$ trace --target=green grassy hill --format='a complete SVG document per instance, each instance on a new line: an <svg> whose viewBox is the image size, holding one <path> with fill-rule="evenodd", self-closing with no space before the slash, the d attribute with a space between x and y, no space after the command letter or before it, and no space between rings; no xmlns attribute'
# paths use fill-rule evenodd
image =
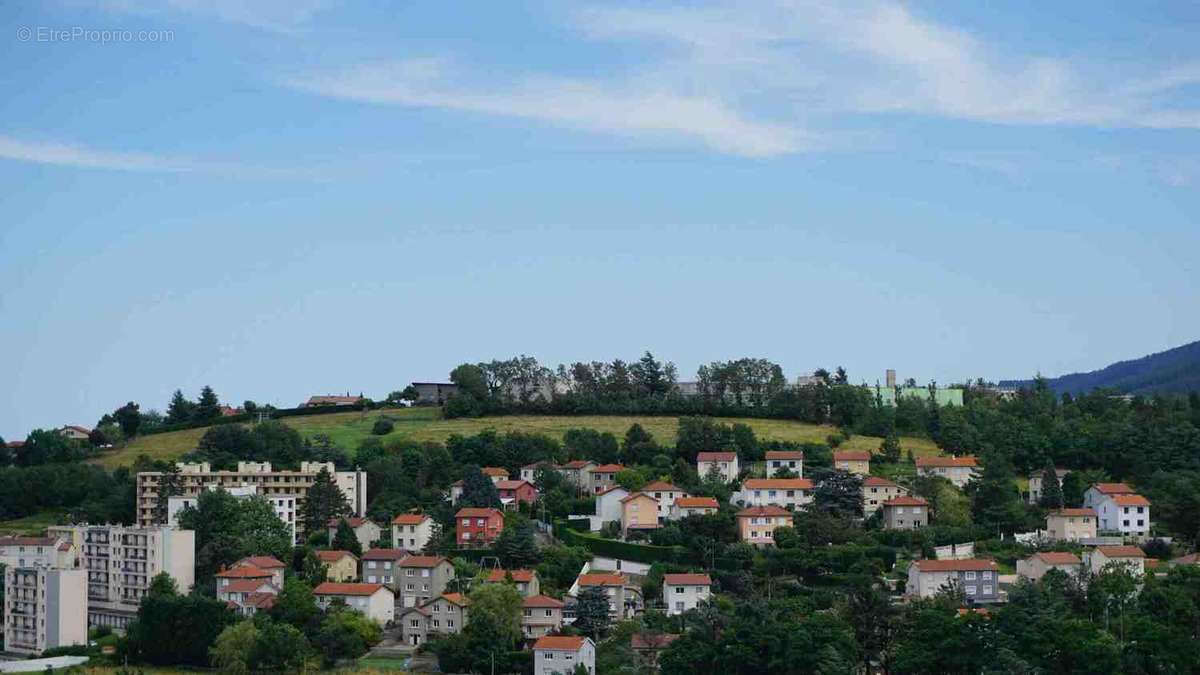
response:
<svg viewBox="0 0 1200 675"><path fill-rule="evenodd" d="M631 424L639 423L661 443L674 444L678 417L616 416L508 416L473 419L443 419L439 408L413 408L341 413L285 418L281 420L307 437L323 434L328 436L338 445L352 452L370 433L373 422L381 416L394 420L395 428L384 440L402 438L423 441L443 441L452 434L471 435L491 428L498 432L517 431L543 434L561 439L566 430L574 428L590 428L622 436ZM132 464L138 455L145 454L153 459L172 460L194 448L207 429L199 428L140 437L125 447L108 452L94 461L108 468ZM744 418L721 418L724 423L740 422L749 425L760 439L801 442L824 442L825 438L837 430L831 426L806 424L793 421ZM937 453L937 447L927 439L901 438L903 450L912 450L915 455ZM854 436L841 448L877 451L882 439L865 436Z"/></svg>

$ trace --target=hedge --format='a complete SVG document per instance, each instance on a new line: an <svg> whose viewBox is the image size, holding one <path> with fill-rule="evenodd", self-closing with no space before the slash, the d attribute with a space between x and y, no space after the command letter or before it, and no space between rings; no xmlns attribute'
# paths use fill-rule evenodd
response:
<svg viewBox="0 0 1200 675"><path fill-rule="evenodd" d="M331 414L386 408L385 404L369 402L348 406L334 406L330 405L279 409L270 410L269 419L276 419L289 417ZM251 422L257 418L258 412L219 417L209 420L201 420L162 425L143 431L138 435L151 435L189 429L207 427L225 424Z"/></svg>
<svg viewBox="0 0 1200 675"><path fill-rule="evenodd" d="M625 542L598 537L571 529L564 521L559 521L555 528L556 535L567 545L584 547L596 555L649 564L664 562L686 565L696 563L693 553L684 547L676 546L658 546Z"/></svg>

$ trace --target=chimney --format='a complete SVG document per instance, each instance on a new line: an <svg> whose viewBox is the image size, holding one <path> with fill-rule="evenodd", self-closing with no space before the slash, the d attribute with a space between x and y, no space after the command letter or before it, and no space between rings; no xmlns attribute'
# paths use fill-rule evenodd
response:
<svg viewBox="0 0 1200 675"><path fill-rule="evenodd" d="M886 386L893 389L896 385L896 371L893 369L886 369Z"/></svg>

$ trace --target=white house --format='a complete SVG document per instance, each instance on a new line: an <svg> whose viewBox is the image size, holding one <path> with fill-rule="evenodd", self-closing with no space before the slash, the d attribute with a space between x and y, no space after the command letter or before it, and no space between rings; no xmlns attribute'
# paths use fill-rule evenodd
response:
<svg viewBox="0 0 1200 675"><path fill-rule="evenodd" d="M406 513L395 516L391 522L392 547L405 549L409 551L418 552L423 550L433 536L433 519L427 515Z"/></svg>
<svg viewBox="0 0 1200 675"><path fill-rule="evenodd" d="M323 582L313 590L317 605L324 611L336 600L342 600L347 607L358 611L381 625L386 625L393 620L395 604L393 592L382 584Z"/></svg>
<svg viewBox="0 0 1200 675"><path fill-rule="evenodd" d="M1119 546L1099 546L1085 552L1085 561L1091 573L1098 574L1110 565L1123 565L1136 577L1141 577L1145 572L1145 554L1139 547L1127 545Z"/></svg>
<svg viewBox="0 0 1200 675"><path fill-rule="evenodd" d="M799 478L752 478L744 481L740 492L735 498L745 507L772 505L794 510L811 502L814 485L811 480Z"/></svg>
<svg viewBox="0 0 1200 675"><path fill-rule="evenodd" d="M685 491L671 484L661 481L656 481L645 486L642 490L642 492L649 494L658 502L658 515L660 520L664 521L669 519L672 507L678 498L690 496Z"/></svg>
<svg viewBox="0 0 1200 675"><path fill-rule="evenodd" d="M697 472L702 480L715 471L722 481L727 483L735 481L739 475L739 466L738 457L735 452L700 452L697 456Z"/></svg>
<svg viewBox="0 0 1200 675"><path fill-rule="evenodd" d="M801 451L767 451L765 454L767 477L774 477L779 473L785 470L791 471L797 477L803 477L803 467L804 453Z"/></svg>
<svg viewBox="0 0 1200 675"><path fill-rule="evenodd" d="M1088 488L1084 495L1084 506L1095 510L1098 517L1098 527L1100 531L1119 532L1124 535L1142 537L1148 535L1151 525L1149 500L1133 491L1129 486L1123 483L1098 483Z"/></svg>
<svg viewBox="0 0 1200 675"><path fill-rule="evenodd" d="M595 674L595 644L590 638L578 636L568 636L548 635L538 639L533 646L535 675L573 675L579 665L583 665L589 674Z"/></svg>
<svg viewBox="0 0 1200 675"><path fill-rule="evenodd" d="M915 458L918 476L937 476L945 478L957 487L964 488L975 476L978 464L974 456L923 456Z"/></svg>
<svg viewBox="0 0 1200 675"><path fill-rule="evenodd" d="M595 512L602 523L613 522L621 522L623 513L622 500L629 496L629 491L622 487L615 486L597 493L595 500Z"/></svg>
<svg viewBox="0 0 1200 675"><path fill-rule="evenodd" d="M681 614L696 607L700 602L707 600L710 596L712 581L708 574L665 574L663 578L663 601L667 615L674 615Z"/></svg>

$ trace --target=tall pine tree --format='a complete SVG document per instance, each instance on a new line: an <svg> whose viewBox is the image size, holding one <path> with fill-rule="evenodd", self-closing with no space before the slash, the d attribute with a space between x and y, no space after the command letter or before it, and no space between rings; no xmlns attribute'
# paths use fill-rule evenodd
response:
<svg viewBox="0 0 1200 675"><path fill-rule="evenodd" d="M502 506L498 491L491 479L487 476L476 466L467 466L464 473L463 484L463 492L459 504L462 507L500 508Z"/></svg>
<svg viewBox="0 0 1200 675"><path fill-rule="evenodd" d="M211 387L207 385L203 387L192 418L199 421L207 421L217 418L220 414L220 405L219 398Z"/></svg>
<svg viewBox="0 0 1200 675"><path fill-rule="evenodd" d="M1039 499L1039 505L1048 509L1059 509L1064 507L1064 495L1055 468L1052 463L1048 463L1042 474L1042 490Z"/></svg>
<svg viewBox="0 0 1200 675"><path fill-rule="evenodd" d="M347 499L335 482L327 469L322 468L315 477L313 484L309 489L300 512L307 534L311 534L325 528L330 520L348 516L351 512Z"/></svg>
<svg viewBox="0 0 1200 675"><path fill-rule="evenodd" d="M172 462L160 476L156 500L153 512L153 519L156 524L167 524L169 515L169 498L180 495L183 491L182 480L178 467Z"/></svg>

